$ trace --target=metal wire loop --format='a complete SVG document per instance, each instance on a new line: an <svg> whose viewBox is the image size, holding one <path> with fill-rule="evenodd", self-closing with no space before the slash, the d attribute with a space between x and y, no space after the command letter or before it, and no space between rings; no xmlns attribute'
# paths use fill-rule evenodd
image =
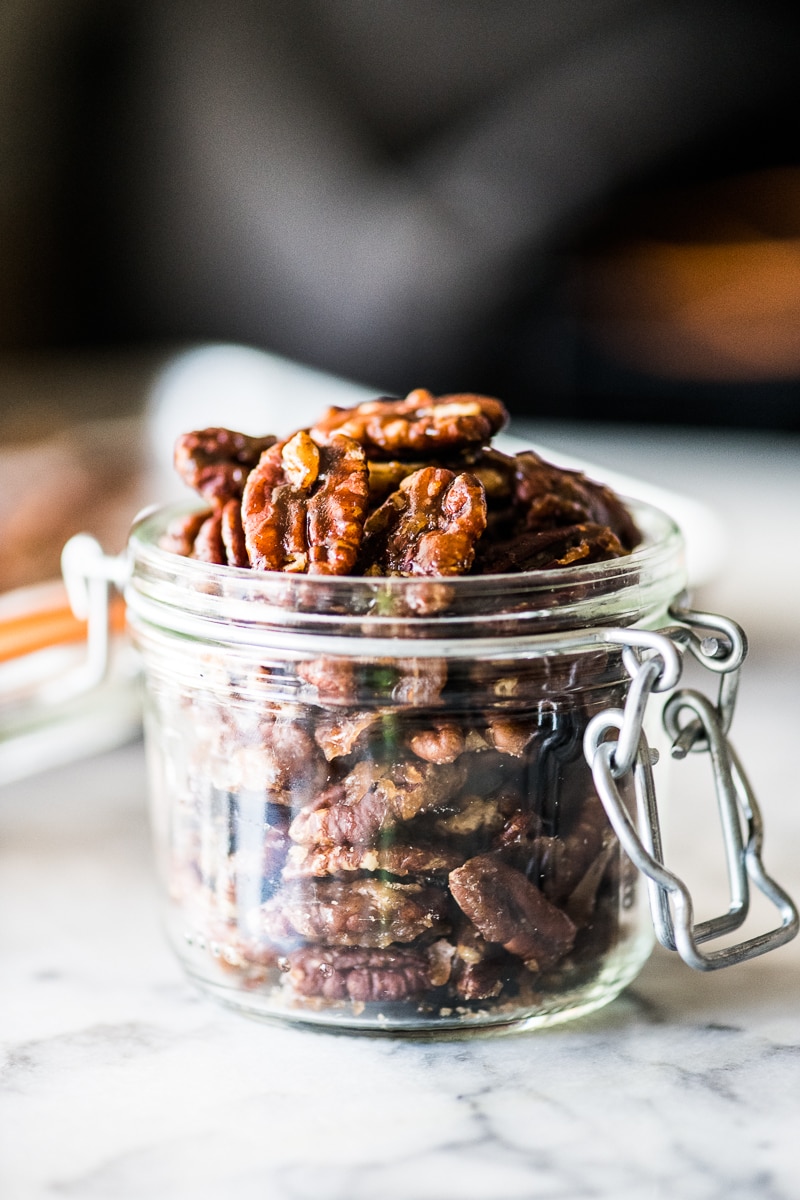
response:
<svg viewBox="0 0 800 1200"><path fill-rule="evenodd" d="M624 662L632 678L624 709L614 708L595 715L586 727L583 750L606 813L627 855L647 879L651 913L657 937L663 946L677 951L692 968L707 971L757 956L792 939L798 931L798 912L792 901L765 871L761 859L763 832L758 807L740 763L726 737L734 710L740 666L748 647L742 630L727 618L691 611L676 603L670 614L682 624L660 632L658 645L638 635L626 644L615 629L612 640L622 641ZM727 911L714 918L694 924L692 896L683 881L665 866L652 768L655 758L647 743L643 727L649 694L676 685L680 674L680 653L688 649L702 664L721 676L716 705L700 693L686 688L674 693L665 706L663 723L673 742L673 756L682 757L692 749L709 751L728 873L730 897ZM705 952L698 947L741 927L748 914L751 882L779 911L780 924L770 931L726 947ZM618 781L632 772L639 833L620 792ZM697 630L720 632L724 641L698 634ZM679 664L662 652L666 640ZM688 711L690 719L683 727L679 719ZM619 735L614 739L607 735L615 728Z"/></svg>
<svg viewBox="0 0 800 1200"><path fill-rule="evenodd" d="M670 615L685 632L681 639L693 655L705 668L715 673L725 674L740 669L749 648L744 630L736 622L722 615L703 612L689 608L684 595L669 608ZM721 634L723 638L707 636L709 631L716 635Z"/></svg>

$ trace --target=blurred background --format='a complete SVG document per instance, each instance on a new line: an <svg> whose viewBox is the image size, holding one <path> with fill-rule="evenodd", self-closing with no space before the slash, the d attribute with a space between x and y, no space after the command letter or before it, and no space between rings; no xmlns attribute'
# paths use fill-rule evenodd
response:
<svg viewBox="0 0 800 1200"><path fill-rule="evenodd" d="M436 391L483 391L502 397L523 428L531 422L591 455L594 446L646 477L660 462L640 430L695 430L694 442L738 430L737 455L757 431L763 447L797 447L800 417L800 14L774 2L674 3L647 0L302 0L3 0L0 15L0 380L4 438L0 453L0 590L52 574L64 536L87 525L118 539L142 489L138 425L162 368L183 348L207 342L241 342L397 395L421 385ZM635 425L639 442L619 435Z"/></svg>

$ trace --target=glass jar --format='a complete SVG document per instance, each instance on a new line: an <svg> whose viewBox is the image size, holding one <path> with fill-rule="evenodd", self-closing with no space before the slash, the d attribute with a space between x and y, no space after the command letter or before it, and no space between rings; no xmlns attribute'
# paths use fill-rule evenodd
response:
<svg viewBox="0 0 800 1200"><path fill-rule="evenodd" d="M635 977L651 951L653 936L644 884L622 847L597 794L582 745L592 717L624 706L631 682L618 632L664 627L669 603L684 586L682 540L671 519L649 506L634 504L644 543L625 559L524 575L444 579L350 578L262 573L183 559L158 547L175 508L144 515L129 539L132 571L126 594L132 632L143 657L146 685L145 723L155 840L170 940L187 971L207 992L246 1012L295 1022L360 1031L417 1032L542 1026L591 1011L608 1002ZM656 704L648 712L648 741L662 738ZM632 815L636 806L630 779L619 783L624 805Z"/></svg>

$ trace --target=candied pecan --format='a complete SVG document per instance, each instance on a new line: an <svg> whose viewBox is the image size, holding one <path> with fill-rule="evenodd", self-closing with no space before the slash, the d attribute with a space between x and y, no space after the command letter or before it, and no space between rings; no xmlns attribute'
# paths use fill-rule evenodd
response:
<svg viewBox="0 0 800 1200"><path fill-rule="evenodd" d="M461 909L488 941L501 943L509 952L522 959L530 970L543 970L554 964L570 950L575 940L576 927L567 915L553 904L519 871L509 866L492 853L474 857L449 875L451 893Z"/></svg>
<svg viewBox="0 0 800 1200"><path fill-rule="evenodd" d="M562 904L578 885L594 862L599 859L612 838L612 831L602 804L597 796L591 795L585 800L575 822L567 833L552 837L538 836L530 842L531 858L527 873L537 875L542 891L556 903Z"/></svg>
<svg viewBox="0 0 800 1200"><path fill-rule="evenodd" d="M463 451L457 455L446 459L441 464L455 471L468 471L479 480L484 490L487 507L487 527L482 539L493 538L504 540L514 534L518 520L516 504L516 470L515 459L490 446L486 446L475 449Z"/></svg>
<svg viewBox="0 0 800 1200"><path fill-rule="evenodd" d="M409 942L424 934L446 933L449 927L446 922L447 896L441 889L416 883L398 883L372 878L351 881L306 879L290 881L267 902L248 915L248 926L257 937L270 943L290 947L301 939L328 945L382 948L397 942Z"/></svg>
<svg viewBox="0 0 800 1200"><path fill-rule="evenodd" d="M248 477L243 493L242 510L245 539L250 562L255 569L333 575L347 574L353 569L359 549L368 502L367 468L363 450L353 439L338 434L322 446L302 430L286 441L268 448Z"/></svg>
<svg viewBox="0 0 800 1200"><path fill-rule="evenodd" d="M491 1000L498 997L514 974L513 960L489 960L484 962L459 964L453 970L453 990L458 998L467 1002Z"/></svg>
<svg viewBox="0 0 800 1200"><path fill-rule="evenodd" d="M486 732L486 739L491 746L501 753L520 758L533 739L540 733L538 726L530 719L490 716L487 721Z"/></svg>
<svg viewBox="0 0 800 1200"><path fill-rule="evenodd" d="M510 540L492 544L485 549L476 565L476 572L482 574L503 574L562 568L576 563L587 564L622 557L626 552L616 535L608 527L587 523L525 532Z"/></svg>
<svg viewBox="0 0 800 1200"><path fill-rule="evenodd" d="M217 565L226 565L227 559L221 529L221 512L217 509L204 521L199 530L193 544L191 556L197 560Z"/></svg>
<svg viewBox="0 0 800 1200"><path fill-rule="evenodd" d="M258 942L243 933L235 922L227 922L209 926L205 938L207 949L224 969L234 971L241 975L246 986L258 986L264 983L269 975L269 969L278 966L281 954L279 949L264 942Z"/></svg>
<svg viewBox="0 0 800 1200"><path fill-rule="evenodd" d="M404 478L427 465L423 462L380 461L368 460L368 472L370 509L374 509L398 488Z"/></svg>
<svg viewBox="0 0 800 1200"><path fill-rule="evenodd" d="M569 526L586 524L606 527L617 537L624 551L630 551L640 542L641 535L627 509L617 495L607 486L588 479L582 472L563 469L543 460L532 450L516 455L516 506L521 518L517 532L534 531L555 526Z"/></svg>
<svg viewBox="0 0 800 1200"><path fill-rule="evenodd" d="M348 844L371 845L385 832L425 811L441 806L461 789L467 773L460 763L436 765L424 763L399 761L391 764L381 764L365 760L357 764L341 783L327 790L296 816L290 827L290 836L294 842L310 845Z"/></svg>
<svg viewBox="0 0 800 1200"><path fill-rule="evenodd" d="M449 975L447 956L438 951L439 942L425 948L397 947L389 949L331 948L309 946L293 951L283 964L295 993L304 996L319 996L328 1000L350 1000L358 1002L396 1002L419 996L446 983Z"/></svg>
<svg viewBox="0 0 800 1200"><path fill-rule="evenodd" d="M397 489L366 521L360 563L365 574L413 576L446 576L466 573L473 561L476 542L486 527L486 503L482 486L475 477L466 473L457 474L444 468L427 467L405 478Z"/></svg>
<svg viewBox="0 0 800 1200"><path fill-rule="evenodd" d="M297 663L297 675L316 691L320 704L348 704L354 701L356 696L356 684L355 679L356 663L351 659L323 656L310 660Z"/></svg>
<svg viewBox="0 0 800 1200"><path fill-rule="evenodd" d="M437 721L430 727L410 733L405 742L417 757L432 763L449 763L455 761L465 749L465 736L459 726L449 721Z"/></svg>
<svg viewBox="0 0 800 1200"><path fill-rule="evenodd" d="M462 456L465 461L461 469L467 469L479 479L484 488L488 503L493 511L500 512L515 498L516 460L493 447L482 447L478 454L466 454ZM453 470L460 469L449 463Z"/></svg>
<svg viewBox="0 0 800 1200"><path fill-rule="evenodd" d="M436 875L449 872L462 863L463 855L445 846L436 846L419 843L414 845L394 844L372 848L361 845L291 846L283 878L320 877L358 872L374 872L402 877L410 875Z"/></svg>
<svg viewBox="0 0 800 1200"><path fill-rule="evenodd" d="M511 957L508 953L496 945L489 945L471 922L463 921L457 932L451 970L450 990L459 998L466 1001L476 1001L496 998L519 968L519 960Z"/></svg>
<svg viewBox="0 0 800 1200"><path fill-rule="evenodd" d="M195 541L200 530L208 518L212 515L209 508L174 518L170 521L164 534L159 542L160 548L188 558L192 553Z"/></svg>
<svg viewBox="0 0 800 1200"><path fill-rule="evenodd" d="M240 567L249 567L250 563L245 542L240 503L237 499L232 499L224 504L221 513L221 536L228 565Z"/></svg>
<svg viewBox="0 0 800 1200"><path fill-rule="evenodd" d="M457 806L452 812L450 804L445 812L437 812L431 822L431 828L437 834L444 837L463 837L478 834L492 835L498 833L504 826L505 818L498 806L497 799L474 795L457 797Z"/></svg>
<svg viewBox="0 0 800 1200"><path fill-rule="evenodd" d="M527 873L534 850L534 842L541 836L542 820L539 813L520 807L508 814L493 844L495 849L512 853L503 856L513 858L514 863Z"/></svg>
<svg viewBox="0 0 800 1200"><path fill-rule="evenodd" d="M254 437L222 428L210 428L184 434L177 440L174 457L175 466L182 479L212 504L221 506L231 499L240 499L248 473L257 463L262 453L276 442L275 436Z"/></svg>
<svg viewBox="0 0 800 1200"><path fill-rule="evenodd" d="M448 668L446 660L434 658L410 658L399 660L392 660L392 668L396 673L396 679L391 689L391 697L396 705L418 708L441 704L441 693L447 681Z"/></svg>
<svg viewBox="0 0 800 1200"><path fill-rule="evenodd" d="M350 754L363 735L381 724L386 718L391 716L391 709L376 709L374 710L349 712L324 718L316 727L314 737L328 761Z"/></svg>
<svg viewBox="0 0 800 1200"><path fill-rule="evenodd" d="M355 803L347 803L343 784L336 784L329 788L296 815L290 826L290 836L294 842L305 845L358 844L370 845L381 833L384 828L393 828L394 824L386 798L379 792L367 793Z"/></svg>
<svg viewBox="0 0 800 1200"><path fill-rule="evenodd" d="M467 770L458 763L440 765L400 760L389 764L364 761L358 763L343 782L346 804L358 804L366 795L377 794L385 798L387 806L396 821L408 822L419 813L440 807L450 799L464 784Z"/></svg>
<svg viewBox="0 0 800 1200"><path fill-rule="evenodd" d="M217 785L233 792L243 789L268 795L273 803L285 805L300 804L319 789L327 776L324 761L309 732L295 714L289 709L285 714L265 714L260 721L257 741L234 743L226 749L224 738L217 757L214 777Z"/></svg>
<svg viewBox="0 0 800 1200"><path fill-rule="evenodd" d="M501 402L493 398L469 394L446 395L436 398L426 389L415 389L404 399L381 398L347 409L332 407L311 430L312 436L323 440L338 432L343 432L370 450L396 457L412 454L436 455L466 446L485 442L506 424L508 415Z"/></svg>
<svg viewBox="0 0 800 1200"><path fill-rule="evenodd" d="M395 708L402 707L422 708L441 704L442 691L447 681L447 660L436 658L382 658L359 660L323 656L317 659L297 663L297 675L315 689L318 702L323 705L334 706L371 703L378 697L390 700Z"/></svg>

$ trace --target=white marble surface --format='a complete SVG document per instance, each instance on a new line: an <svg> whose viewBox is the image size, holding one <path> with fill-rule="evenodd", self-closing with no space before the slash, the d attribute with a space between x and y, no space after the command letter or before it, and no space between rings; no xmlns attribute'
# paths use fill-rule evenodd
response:
<svg viewBox="0 0 800 1200"><path fill-rule="evenodd" d="M308 1033L259 1023L216 1006L185 982L161 936L148 839L142 747L136 744L0 789L0 1024L5 1056L0 1103L0 1195L9 1200L32 1197L235 1197L239 1200L543 1200L693 1198L800 1198L800 941L739 967L700 976L660 949L628 992L596 1016L544 1032L442 1044ZM766 594L759 609L757 571L717 587L728 610L741 602L751 616L751 649L733 733L765 810L767 867L796 897L800 896L798 761L800 634L791 620L776 628L788 597ZM724 907L717 862L708 849L716 831L708 777L701 763L680 766L670 846L706 906ZM780 460L762 468L760 486L772 504L774 479L784 470L784 504L792 502L794 442ZM746 501L752 481L745 467L724 495ZM769 917L757 906L752 931Z"/></svg>

